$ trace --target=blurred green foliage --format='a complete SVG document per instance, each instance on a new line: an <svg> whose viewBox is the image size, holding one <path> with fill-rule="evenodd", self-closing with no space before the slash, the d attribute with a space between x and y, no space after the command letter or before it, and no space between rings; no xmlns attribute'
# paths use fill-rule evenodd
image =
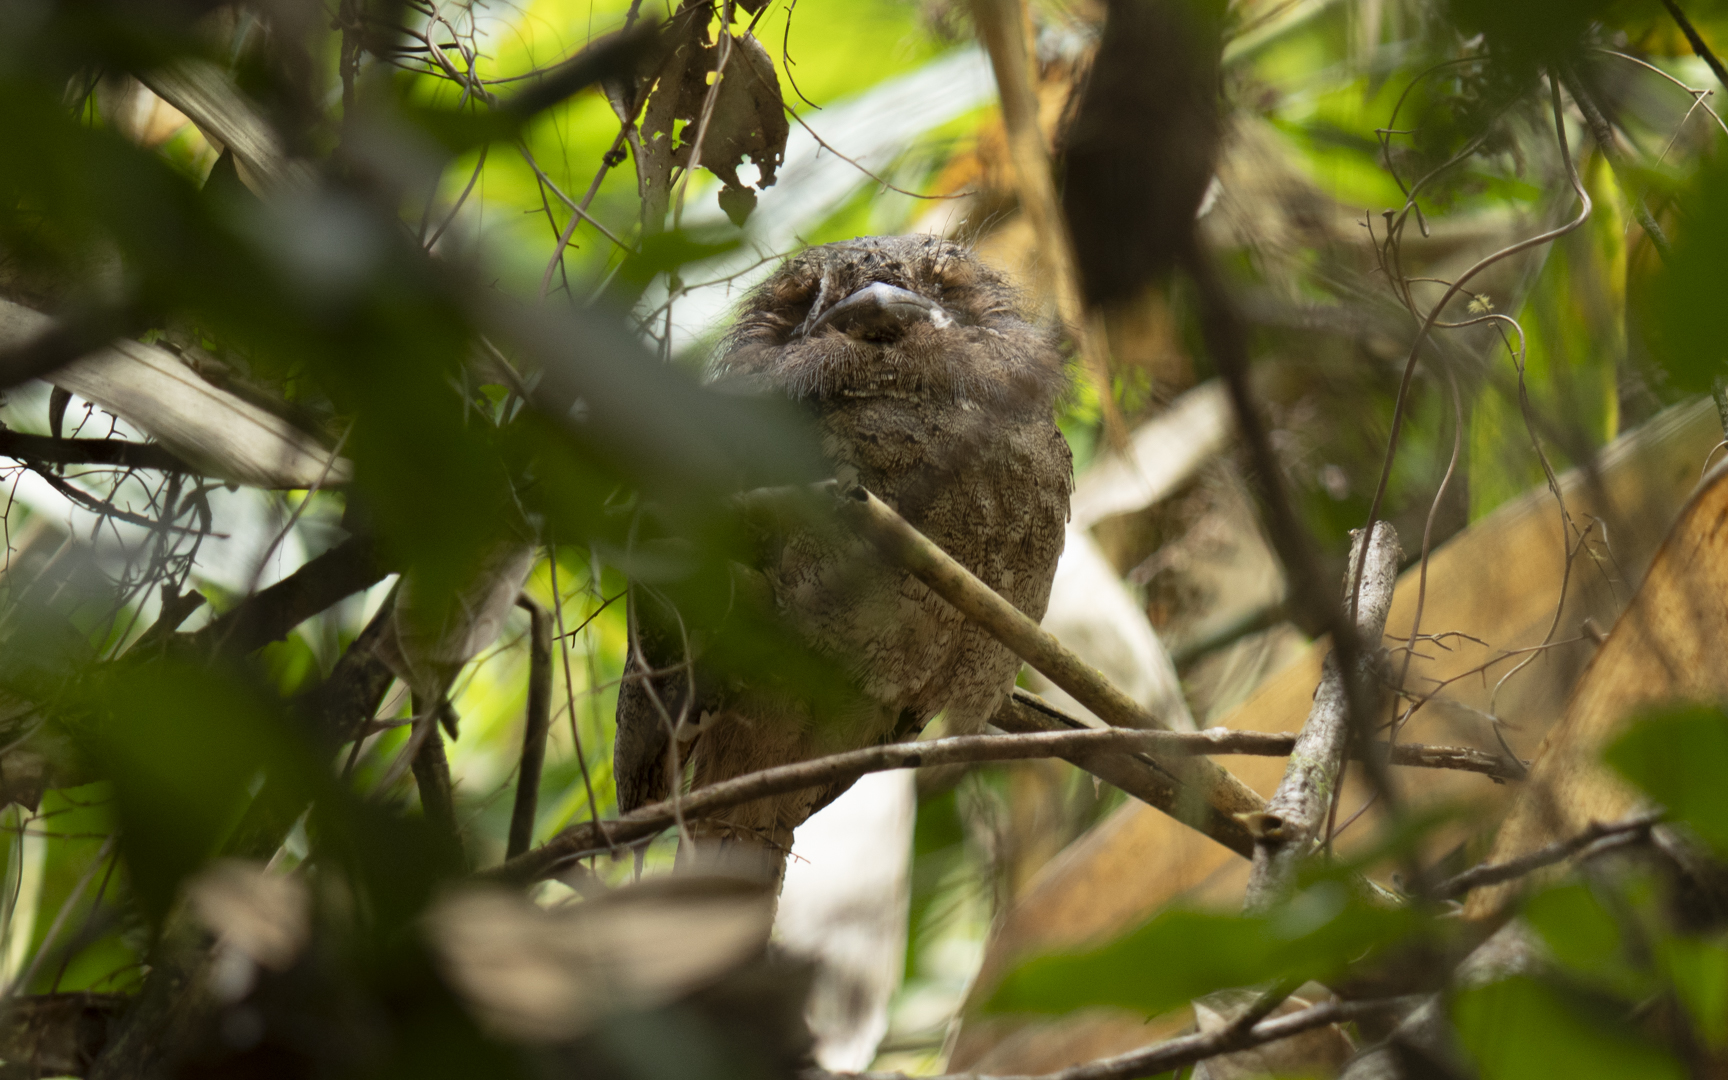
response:
<svg viewBox="0 0 1728 1080"><path fill-rule="evenodd" d="M1111 1005L1152 1016L1219 989L1267 983L1331 979L1365 953L1400 941L1408 945L1422 921L1413 909L1389 907L1366 899L1342 876L1308 884L1266 916L1249 916L1177 909L1164 911L1138 929L1099 950L1071 955L1052 955L1027 961L1001 982L989 1001L990 1010L1004 1012L1062 1012L1090 1005Z"/></svg>
<svg viewBox="0 0 1728 1080"><path fill-rule="evenodd" d="M501 535L538 533L557 555L538 564L525 591L561 617L552 741L533 837L617 810L607 750L625 640L625 577L664 591L697 617L734 619L714 658L822 685L833 673L787 640L767 612L739 610L727 566L752 540L723 499L735 487L810 479L817 470L811 437L790 411L704 393L643 331L657 289L744 250L749 234L699 219L717 185L693 180L686 228L644 230L630 166L601 167L620 126L603 94L589 89L527 117L491 107L458 79L377 63L356 82L353 115L341 116L340 37L322 21L268 50L215 47L181 5L46 4L0 39L0 234L8 289L53 309L87 346L121 333L195 345L356 462L354 486L305 498L309 516L377 534L391 571L412 571L436 593ZM1405 537L1419 535L1457 437L1463 447L1450 532L1542 481L1537 445L1561 468L1579 462L1669 400L1716 385L1728 359L1714 321L1728 239L1728 191L1711 124L1683 89L1597 49L1630 50L1697 86L1709 77L1649 4L1307 3L1289 19L1250 3L1227 58L1226 93L1270 183L1245 201L1298 190L1301 213L1258 219L1263 231L1214 237L1258 312L1269 396L1306 517L1336 556L1374 493L1411 320L1369 244L1384 237L1383 208L1414 207L1404 234L1412 267L1454 274L1467 237L1522 237L1573 213L1537 67L1566 65L1606 93L1637 163L1619 175L1569 131L1596 212L1589 225L1483 286L1471 311L1519 320L1460 332L1424 353L1386 503ZM350 757L308 736L297 712L376 610L382 588L328 610L242 663L139 648L148 582L22 547L10 581L0 682L67 740L68 784L7 813L2 971L13 980L40 954L25 992L136 989L186 878L223 853L270 858L319 878L318 918L336 956L295 994L387 1017L393 1045L352 1060L413 1075L510 1070L521 1064L480 1036L442 989L411 929L440 884L436 848L408 785L381 786L409 738L406 725L372 733ZM1634 876L1547 888L1524 908L1557 971L1460 990L1451 1013L1483 1075L1680 1075L1676 1059L1629 1017L1639 1002L1669 992L1707 1046L1728 1045L1728 950L1719 930L1675 929L1661 919L1658 884ZM1032 959L994 990L992 1009L1045 1014L1104 1004L1155 1015L1215 989L1339 975L1450 939L1431 911L1367 901L1336 867L1262 918L1176 908L1090 953ZM905 1022L933 1065L1006 888L999 872L1003 772L992 768L923 798L914 842ZM100 105L101 72L144 71L182 55L228 62L301 154L325 162L317 187L266 202L192 125L150 148L120 132ZM929 29L949 16L899 0L769 6L757 27L793 104L821 131L823 110L947 57L955 43ZM471 863L501 858L525 702L526 616L512 611L498 643L466 666L452 690L462 736L450 746L458 816ZM1703 707L1651 717L1614 744L1607 760L1702 840L1728 851L1728 717ZM472 72L506 103L529 74L623 24L626 0L541 2L452 19L482 45ZM911 228L931 207L860 177L812 213L800 242ZM971 108L910 140L885 176L918 189L993 134L994 110ZM1100 401L1078 385L1062 422L1082 466L1099 442ZM154 490L136 503L184 526L208 511L210 491ZM1630 227L1632 200L1644 200L1677 240L1665 265ZM568 251L552 251L570 213L551 186L579 198L617 240L584 223ZM1150 376L1132 368L1115 381L1130 408L1153 407ZM189 576L224 611L244 602L247 588ZM600 879L622 883L635 869L629 852L590 861ZM1712 41L1728 40L1723 5L1689 4ZM1179 288L1173 337L1206 365ZM404 720L412 707L398 689L378 718ZM474 361L495 349L522 386ZM1039 8L1045 26L1071 27L1066 12ZM1458 157L1415 196L1409 185ZM254 851L259 819L278 828ZM1108 805L1074 814L1076 832Z"/></svg>
<svg viewBox="0 0 1728 1080"><path fill-rule="evenodd" d="M1728 852L1728 792L1720 784L1728 769L1728 716L1720 708L1693 705L1651 715L1634 724L1607 749L1606 758L1609 764L1721 853Z"/></svg>
<svg viewBox="0 0 1728 1080"><path fill-rule="evenodd" d="M1677 240L1673 257L1640 291L1641 319L1653 357L1680 391L1691 392L1707 391L1728 376L1728 346L1711 318L1722 292L1722 252L1728 241L1728 161L1718 157L1695 177L1686 196L1688 214L1685 232Z"/></svg>
<svg viewBox="0 0 1728 1080"><path fill-rule="evenodd" d="M1679 1063L1653 1041L1638 1034L1614 1005L1542 980L1514 977L1460 992L1451 1007L1462 1042L1487 1080L1538 1075L1559 1075L1582 1078L1628 1077L1676 1078L1688 1075Z"/></svg>

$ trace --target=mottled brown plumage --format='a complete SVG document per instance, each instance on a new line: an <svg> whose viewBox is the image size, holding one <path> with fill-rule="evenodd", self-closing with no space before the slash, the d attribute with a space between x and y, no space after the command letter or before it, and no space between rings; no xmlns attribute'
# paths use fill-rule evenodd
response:
<svg viewBox="0 0 1728 1080"><path fill-rule="evenodd" d="M784 394L813 408L836 477L868 487L968 568L1034 618L1042 618L1062 543L1071 486L1071 453L1053 421L1053 404L1066 381L1052 335L1026 320L1005 280L959 245L928 237L868 238L810 249L792 260L748 299L712 373L718 384ZM669 788L667 719L688 716L679 760L691 762L695 785L915 733L940 712L953 733L979 732L1011 687L1019 660L906 572L884 564L867 545L838 525L812 523L765 535L758 565L747 572L798 636L849 672L860 692L850 703L817 716L811 703L756 685L709 686L697 673L695 698L685 702L681 676L627 680L620 693L615 764L621 810L663 797ZM693 827L694 834L766 849L770 869L778 868L794 828L844 787L762 800ZM682 653L675 622L654 602L638 595L632 614L631 672L676 664Z"/></svg>

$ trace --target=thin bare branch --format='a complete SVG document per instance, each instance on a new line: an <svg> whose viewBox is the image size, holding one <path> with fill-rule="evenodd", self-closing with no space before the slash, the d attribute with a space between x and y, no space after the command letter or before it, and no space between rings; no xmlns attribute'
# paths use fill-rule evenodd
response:
<svg viewBox="0 0 1728 1080"><path fill-rule="evenodd" d="M1181 759L1210 754L1287 756L1296 744L1296 735L1213 729L1196 733L1094 726L1018 689L991 722L1017 734L965 736L871 747L752 773L698 789L673 800L654 803L605 822L584 822L563 831L545 844L484 873L484 878L521 885L550 876L571 860L649 839L678 821L704 818L742 803L875 772L909 768L1056 757L1067 758L1126 791L1174 814L1182 789L1168 770ZM1503 779L1522 777L1519 765L1471 748L1407 745L1395 748L1392 764L1471 771ZM1110 765L1138 758L1138 768L1125 771ZM1213 837L1246 854L1248 845ZM1383 745L1371 751L1384 755Z"/></svg>
<svg viewBox="0 0 1728 1080"><path fill-rule="evenodd" d="M784 105L785 110L812 138L821 148L852 167L887 191L892 191L915 199L935 201L961 199L976 194L971 189L943 194L921 193L908 190L897 186L870 170L856 160L842 153L822 138L790 105Z"/></svg>
<svg viewBox="0 0 1728 1080"><path fill-rule="evenodd" d="M175 525L170 522L156 520L115 507L110 500L99 499L68 483L53 472L32 463L29 468L58 492L92 512L98 515L150 529L192 535L202 535L202 529ZM210 534L225 539L227 534Z"/></svg>
<svg viewBox="0 0 1728 1080"><path fill-rule="evenodd" d="M627 122L621 129L612 146L602 157L602 165L593 178L578 208L579 212L573 212L557 242L555 250L548 263L543 275L538 294L543 298L547 295L554 271L561 267L565 250L570 244L577 226L586 218L586 213L608 173L621 160L619 156L622 147L631 129Z"/></svg>
<svg viewBox="0 0 1728 1080"><path fill-rule="evenodd" d="M604 602L574 631L566 633L563 616L563 599L560 595L556 543L548 543L547 548L551 589L553 596L553 615L557 632L556 640L563 671L572 741L587 798L590 820L599 821L598 803L595 794L577 720L575 692L569 658L570 638L588 625L615 600L627 594L623 590Z"/></svg>
<svg viewBox="0 0 1728 1080"><path fill-rule="evenodd" d="M1696 56L1703 60L1724 87L1728 89L1728 70L1707 44L1694 26L1678 5L1675 0L1662 0L1663 5L1687 39Z"/></svg>
<svg viewBox="0 0 1728 1080"><path fill-rule="evenodd" d="M1523 856L1501 863L1487 863L1476 866L1440 883L1435 890L1435 895L1442 898L1461 897L1473 890L1513 880L1562 861L1605 841L1629 842L1642 836L1663 819L1665 813L1659 811L1639 814L1618 822L1594 823L1573 837L1549 845Z"/></svg>

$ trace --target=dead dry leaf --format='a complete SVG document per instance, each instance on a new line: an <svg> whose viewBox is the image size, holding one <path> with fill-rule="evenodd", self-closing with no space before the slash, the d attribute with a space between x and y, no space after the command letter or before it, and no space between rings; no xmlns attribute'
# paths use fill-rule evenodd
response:
<svg viewBox="0 0 1728 1080"><path fill-rule="evenodd" d="M1659 550L1639 590L1584 673L1562 718L1548 733L1496 839L1489 861L1507 861L1578 833L1590 823L1622 819L1640 803L1639 794L1600 763L1602 749L1640 709L1672 702L1728 700L1728 546L1728 465L1713 469ZM1474 891L1465 908L1468 917L1483 918L1497 914L1519 893L1520 882Z"/></svg>
<svg viewBox="0 0 1728 1080"><path fill-rule="evenodd" d="M741 226L757 203L757 192L774 184L784 156L789 128L773 61L752 34L730 35L730 48L717 90L697 163L721 179L720 205L734 224ZM689 168L704 107L725 50L725 42L710 44L694 39L671 53L668 65L683 63L677 71L664 70L643 114L643 137L658 147L669 147L668 164ZM747 159L756 166L759 175L753 187L743 182L737 172Z"/></svg>
<svg viewBox="0 0 1728 1080"><path fill-rule="evenodd" d="M538 555L538 544L512 536L486 549L466 583L452 594L422 598L411 576L404 584L374 652L397 677L430 702L442 697L461 667L497 640Z"/></svg>
<svg viewBox="0 0 1728 1080"><path fill-rule="evenodd" d="M214 863L187 883L187 898L200 921L224 943L260 966L276 972L286 971L299 957L311 939L311 895L301 879L267 872L261 863L229 859Z"/></svg>
<svg viewBox="0 0 1728 1080"><path fill-rule="evenodd" d="M333 456L312 436L270 412L212 384L164 349L129 340L120 341L64 366L50 375L51 382L133 423L191 465L214 477L250 486L279 489L307 489L322 481L326 488L352 480L352 465L345 459ZM10 301L0 300L0 347L20 343L46 331L52 324L50 317Z"/></svg>
<svg viewBox="0 0 1728 1080"><path fill-rule="evenodd" d="M433 905L425 920L426 934L446 976L483 1024L504 1037L542 1043L576 1038L609 1015L660 1006L708 984L760 953L768 937L773 915L773 893L764 885L731 878L681 876L655 879L571 906L546 911L514 891L476 886L451 893Z"/></svg>
<svg viewBox="0 0 1728 1080"><path fill-rule="evenodd" d="M139 78L150 91L195 123L208 138L233 152L243 181L262 198L309 190L316 186L316 175L310 166L289 156L281 139L258 106L243 94L227 71L211 61L183 58L164 68L145 73Z"/></svg>
<svg viewBox="0 0 1728 1080"><path fill-rule="evenodd" d="M999 923L969 998L981 1002L1012 963L1032 953L1082 946L1122 933L1175 899L1238 907L1249 866L1226 849L1143 804L1129 802L1069 847L1031 883ZM1720 437L1720 427L1709 401L1674 407L1609 446L1599 457L1595 481L1581 469L1563 474L1560 484L1575 518L1606 521L1613 558L1579 562L1569 586L1561 638L1573 637L1586 616L1609 624L1637 579L1698 480L1698 469ZM1423 632L1464 632L1506 650L1539 644L1551 624L1562 571L1562 533L1553 497L1543 486L1494 511L1432 553ZM1519 728L1503 733L1523 757L1532 754L1591 655L1586 639L1550 652L1501 691L1495 709ZM1327 648L1319 641L1223 720L1224 726L1253 731L1298 732L1306 718ZM1430 770L1400 769L1405 796L1415 807L1465 801L1486 818L1504 803L1508 789L1480 776ZM1411 668L1414 686L1452 678L1498 653L1450 638ZM968 1023L959 1034L949 1068L969 1069L1017 1029L1010 1022ZM1453 714L1423 710L1406 730L1403 742L1467 742L1490 751L1498 748L1491 730L1466 740L1453 730ZM1276 788L1286 763L1276 758L1236 758L1223 763L1245 784L1268 796ZM1418 582L1413 568L1399 578L1387 632L1408 634ZM1454 682L1445 695L1477 712L1486 711L1494 686L1492 677ZM1354 778L1345 786L1340 816L1354 812L1366 795ZM1456 844L1466 835L1461 827L1436 833L1436 846ZM1048 1038L1067 1021L1060 1018L1039 1023ZM1125 1052L1139 1042L1124 1042L1099 1053Z"/></svg>

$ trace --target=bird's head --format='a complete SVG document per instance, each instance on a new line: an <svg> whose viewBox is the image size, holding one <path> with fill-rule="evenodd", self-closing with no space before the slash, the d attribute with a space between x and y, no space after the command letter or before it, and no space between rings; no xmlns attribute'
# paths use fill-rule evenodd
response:
<svg viewBox="0 0 1728 1080"><path fill-rule="evenodd" d="M715 369L716 380L765 383L798 399L907 394L931 395L984 404L1047 408L1066 380L1053 335L1022 314L1016 292L1003 277L959 244L932 236L868 237L811 248L793 258L747 299Z"/></svg>

